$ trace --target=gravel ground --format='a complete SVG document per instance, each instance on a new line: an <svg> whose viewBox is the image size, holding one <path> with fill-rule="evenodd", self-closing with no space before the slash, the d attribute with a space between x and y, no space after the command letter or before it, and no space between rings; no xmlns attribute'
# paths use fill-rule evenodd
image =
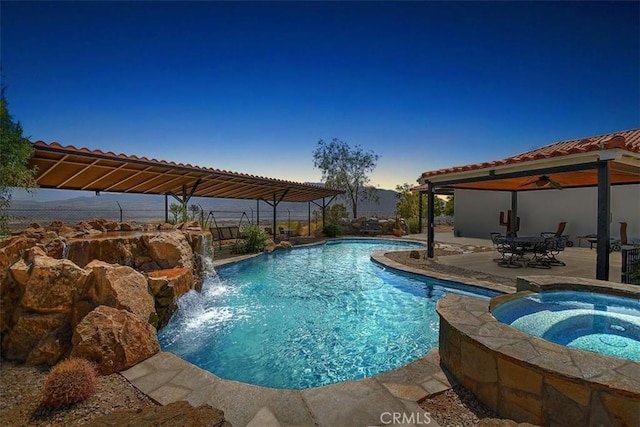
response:
<svg viewBox="0 0 640 427"><path fill-rule="evenodd" d="M72 408L49 412L42 411L39 406L41 389L47 370L29 366L23 366L2 359L0 363L0 420L4 426L16 427L23 426L55 427L81 426L86 424L93 419L120 409L139 409L149 406L156 406L155 402L132 386L121 374L113 374L99 377L96 393L86 401Z"/></svg>
<svg viewBox="0 0 640 427"><path fill-rule="evenodd" d="M455 387L432 397L429 397L420 402L420 406L442 427L464 427L477 426L482 419L489 419L498 418L496 414L476 399L474 395L462 386L455 386Z"/></svg>
<svg viewBox="0 0 640 427"><path fill-rule="evenodd" d="M39 409L40 391L47 370L0 360L0 418L2 425L14 427L23 426L82 426L99 416L121 409L139 409L157 404L151 399L137 390L122 375L116 374L100 377L96 393L88 400L72 408L46 413ZM420 404L442 427L477 426L480 420L496 416L485 407L467 390L458 386L453 389L424 400ZM437 270L468 277L473 277L474 273L467 270L443 266L431 260L425 260L423 250L420 259L409 258L409 252L389 254L389 258L414 267ZM493 250L490 248L448 245L436 248L435 257L470 251ZM498 276L490 278L500 283L514 285L512 280ZM486 275L482 275L483 280L487 280Z"/></svg>

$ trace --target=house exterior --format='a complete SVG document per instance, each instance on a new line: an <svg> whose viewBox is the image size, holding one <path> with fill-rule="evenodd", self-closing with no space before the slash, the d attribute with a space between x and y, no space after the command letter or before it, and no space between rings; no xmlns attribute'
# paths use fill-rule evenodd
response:
<svg viewBox="0 0 640 427"><path fill-rule="evenodd" d="M518 215L520 222L519 235L537 235L544 231L555 232L560 222L567 222L564 233L576 245L588 245L585 239L578 240L578 236L597 233L597 192L595 187L523 192L518 195ZM480 191L459 189L455 191L455 214L454 233L460 237L489 238L489 233L494 232L506 233L506 226L500 224L500 212L505 218L511 206L511 193L503 191ZM640 185L612 186L611 193L611 218L610 223L611 237L617 240L620 236L620 222L627 222L627 235L630 241L640 241Z"/></svg>

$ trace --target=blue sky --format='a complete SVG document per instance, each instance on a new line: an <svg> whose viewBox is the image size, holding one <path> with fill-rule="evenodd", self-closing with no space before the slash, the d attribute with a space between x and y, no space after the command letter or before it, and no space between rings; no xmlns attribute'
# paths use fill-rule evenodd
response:
<svg viewBox="0 0 640 427"><path fill-rule="evenodd" d="M11 115L22 123L25 135L33 139L303 182L320 180L321 172L313 167L312 154L319 139L339 138L353 146L358 144L381 155L371 183L387 190L405 182L414 184L422 171L503 158L554 142L640 127L640 3L634 2L21 2L1 1L2 66Z"/></svg>

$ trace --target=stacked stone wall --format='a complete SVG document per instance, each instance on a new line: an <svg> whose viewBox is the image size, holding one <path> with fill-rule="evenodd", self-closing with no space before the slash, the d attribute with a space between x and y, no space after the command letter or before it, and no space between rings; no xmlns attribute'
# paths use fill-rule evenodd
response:
<svg viewBox="0 0 640 427"><path fill-rule="evenodd" d="M503 417L539 425L575 426L579 425L640 426L640 363L566 347L526 334L497 321L489 311L490 301L465 296L447 295L439 301L437 310L440 316L440 354L442 363L458 380L484 403ZM627 288L623 291L640 297L640 289ZM501 300L517 297L518 293L496 298ZM544 283L554 282L547 277ZM618 283L616 293L621 293ZM559 288L556 282L551 288Z"/></svg>

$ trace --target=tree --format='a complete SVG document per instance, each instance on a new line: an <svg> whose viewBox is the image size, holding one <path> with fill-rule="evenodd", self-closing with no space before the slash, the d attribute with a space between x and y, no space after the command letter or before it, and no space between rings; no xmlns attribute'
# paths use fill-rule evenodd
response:
<svg viewBox="0 0 640 427"><path fill-rule="evenodd" d="M192 204L188 206L184 204L171 203L169 207L169 211L173 217L168 223L176 224L180 222L194 221L198 219L198 217L202 218L202 209L200 206Z"/></svg>
<svg viewBox="0 0 640 427"><path fill-rule="evenodd" d="M419 204L420 193L411 191L412 186L405 182L403 185L397 185L395 189L396 193L396 198L399 199L396 205L396 215L406 220L411 232L419 232L418 228L418 215L420 214L422 218L426 218L428 209L426 197L422 196L423 198L422 212L420 213ZM436 196L434 199L434 216L439 216L445 214L449 202L444 202L441 198ZM451 204L450 209L453 210L453 197L451 197Z"/></svg>
<svg viewBox="0 0 640 427"><path fill-rule="evenodd" d="M325 222L328 224L338 224L341 219L348 217L347 210L343 204L337 203L339 204L334 204L326 208L325 213Z"/></svg>
<svg viewBox="0 0 640 427"><path fill-rule="evenodd" d="M359 202L369 200L378 201L377 191L375 187L367 185L370 181L368 174L374 170L380 156L371 151L365 151L357 144L353 149L346 143L334 137L330 143L321 139L317 144L316 149L313 154L315 167L322 170L322 180L330 187L345 191L345 197L352 210L353 218L357 218L357 208Z"/></svg>
<svg viewBox="0 0 640 427"><path fill-rule="evenodd" d="M28 163L33 153L33 148L28 138L24 137L21 124L14 121L8 110L8 105L5 95L6 86L2 85L0 92L0 214L0 234L7 234L10 216L8 212L11 202L11 187L19 187L31 192L36 186L35 176L38 170L28 168Z"/></svg>
<svg viewBox="0 0 640 427"><path fill-rule="evenodd" d="M397 192L395 197L399 200L396 205L396 214L401 217L407 219L418 217L419 209L419 201L420 193L411 191L411 187L409 184L405 183L402 185L397 185L395 191ZM440 198L436 196L434 199L434 216L439 216L443 214L446 207L445 202ZM427 216L427 205L426 198L423 198L423 208L421 214L423 218Z"/></svg>
<svg viewBox="0 0 640 427"><path fill-rule="evenodd" d="M450 196L446 202L444 208L443 214L449 216L453 216L454 214L454 196Z"/></svg>
<svg viewBox="0 0 640 427"><path fill-rule="evenodd" d="M419 193L413 192L411 191L411 187L407 182L402 185L397 185L395 190L398 201L396 205L396 215L407 220L418 217L419 211ZM422 215L426 216L426 205L424 205Z"/></svg>

